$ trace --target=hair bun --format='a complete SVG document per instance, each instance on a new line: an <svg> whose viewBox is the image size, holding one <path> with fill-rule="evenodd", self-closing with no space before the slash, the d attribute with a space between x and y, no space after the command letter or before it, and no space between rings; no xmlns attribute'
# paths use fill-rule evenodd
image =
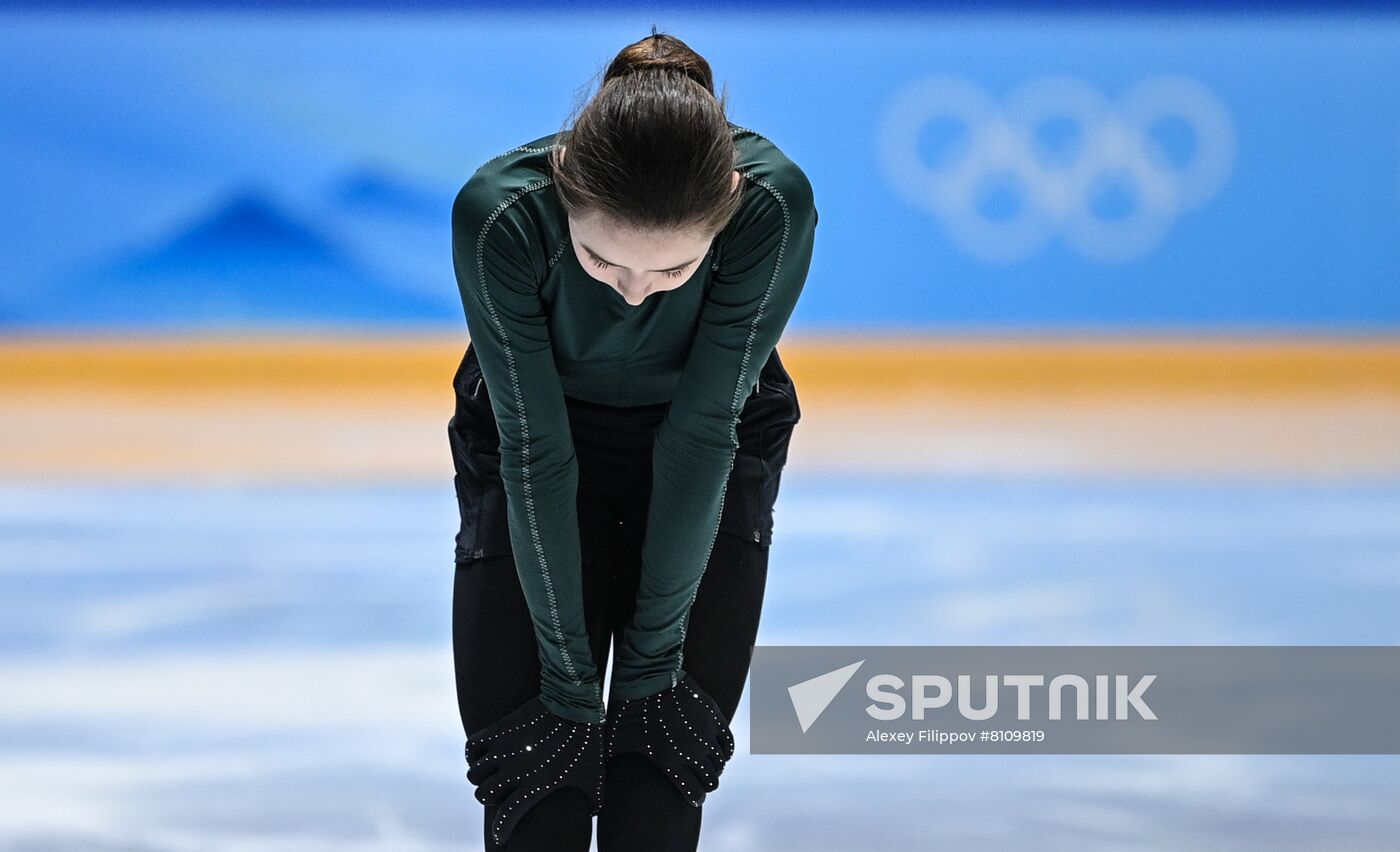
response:
<svg viewBox="0 0 1400 852"><path fill-rule="evenodd" d="M615 57L606 72L604 82L620 77L646 71L662 70L681 73L698 83L714 95L713 76L708 62L681 40L668 34L657 32L654 27L652 34L625 48Z"/></svg>

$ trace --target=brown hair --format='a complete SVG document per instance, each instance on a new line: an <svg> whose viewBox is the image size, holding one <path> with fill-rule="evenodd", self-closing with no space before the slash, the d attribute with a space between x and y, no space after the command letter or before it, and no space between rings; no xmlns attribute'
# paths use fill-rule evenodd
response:
<svg viewBox="0 0 1400 852"><path fill-rule="evenodd" d="M573 216L601 213L625 228L639 230L679 229L710 235L722 229L740 207L743 186L733 190L731 173L736 167L737 154L726 115L727 90L717 99L710 64L680 39L657 31L653 24L652 34L624 48L608 65L597 93L571 115L560 138L568 149L561 163L557 147L550 155L553 182L562 205Z"/></svg>

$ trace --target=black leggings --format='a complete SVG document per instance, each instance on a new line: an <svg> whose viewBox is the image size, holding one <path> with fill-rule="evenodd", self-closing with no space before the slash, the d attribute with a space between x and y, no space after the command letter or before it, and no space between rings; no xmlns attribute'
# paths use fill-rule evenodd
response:
<svg viewBox="0 0 1400 852"><path fill-rule="evenodd" d="M539 651L509 545L494 423L471 347L456 378L457 412L448 428L458 469L457 489L463 522L458 536L452 619L457 698L465 734L469 737L539 693ZM715 700L731 722L743 693L759 623L766 581L774 505L791 431L801 414L791 382L775 351L744 408L739 431L740 446L726 491L724 516L690 615L683 652L686 670ZM566 397L579 467L578 511L583 562L584 609L598 672L605 672L612 642L632 616L651 484L651 439L667 405L615 408ZM603 809L598 818L599 852L692 852L697 849L703 808L692 807L653 764L637 753L618 755L606 767ZM489 829L495 809L486 807L483 833L486 850L588 852L593 823L584 794L566 787L541 800L518 824L506 846L495 845Z"/></svg>

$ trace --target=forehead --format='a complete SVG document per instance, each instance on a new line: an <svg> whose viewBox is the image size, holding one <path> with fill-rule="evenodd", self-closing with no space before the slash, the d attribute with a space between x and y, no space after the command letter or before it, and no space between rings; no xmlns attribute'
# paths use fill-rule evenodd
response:
<svg viewBox="0 0 1400 852"><path fill-rule="evenodd" d="M582 233L640 244L702 239L697 231L674 228L668 229L640 229L629 226L617 220L600 213L591 213L580 217L576 216L568 216L570 227Z"/></svg>
<svg viewBox="0 0 1400 852"><path fill-rule="evenodd" d="M576 239L609 261L628 266L650 264L640 268L660 268L693 260L696 248L704 250L710 240L691 231L675 229L659 230L639 230L625 227L598 214L578 219L570 218L570 226Z"/></svg>

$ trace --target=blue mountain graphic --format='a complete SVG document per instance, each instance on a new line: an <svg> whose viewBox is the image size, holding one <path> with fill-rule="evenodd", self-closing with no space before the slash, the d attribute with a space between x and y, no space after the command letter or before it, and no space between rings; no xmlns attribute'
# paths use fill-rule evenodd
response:
<svg viewBox="0 0 1400 852"><path fill-rule="evenodd" d="M41 321L225 324L315 321L450 321L458 319L450 304L394 287L380 274L368 269L314 227L296 219L259 191L239 192L203 218L156 247L75 276L61 285L62 293L43 301L49 312Z"/></svg>
<svg viewBox="0 0 1400 852"><path fill-rule="evenodd" d="M144 257L134 258L125 265L132 270L175 268L220 262L235 266L248 262L248 249L255 248L262 262L289 263L340 264L342 260L328 242L313 232L310 227L295 221L257 193L248 192L235 197L210 216L168 242L164 248Z"/></svg>

